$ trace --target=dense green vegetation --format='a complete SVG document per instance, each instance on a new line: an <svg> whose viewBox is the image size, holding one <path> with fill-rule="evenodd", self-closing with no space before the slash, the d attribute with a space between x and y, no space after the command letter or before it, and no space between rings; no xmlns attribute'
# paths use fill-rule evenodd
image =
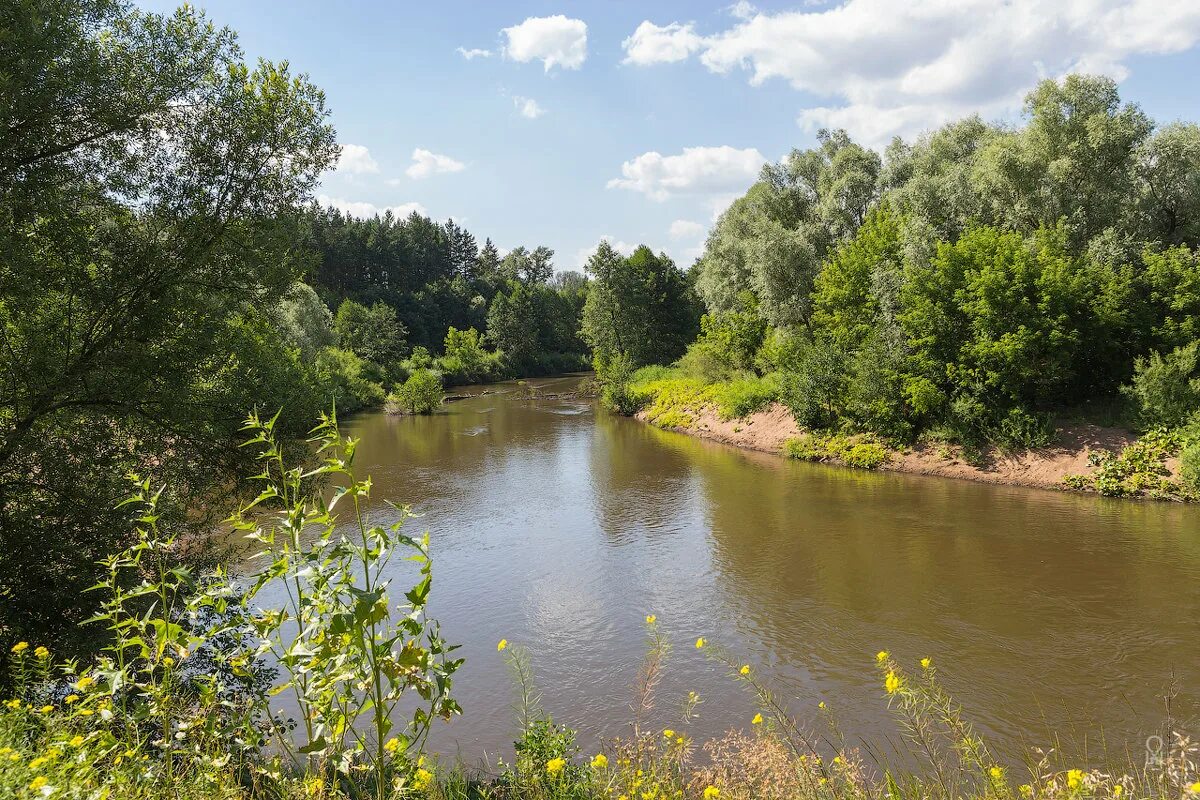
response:
<svg viewBox="0 0 1200 800"><path fill-rule="evenodd" d="M518 248L503 256L451 221L441 225L423 217L355 219L313 205L313 188L339 154L322 92L283 63L245 64L235 36L187 7L167 16L139 12L123 1L5 3L0 49L0 387L0 640L35 638L66 654L85 651L74 624L91 612L85 589L99 578L95 563L130 541L114 508L124 492L121 475L153 469L178 488L160 512L174 523L204 530L213 493L240 489L246 456L235 436L247 408L287 409L282 420L307 420L334 404L342 412L383 405L392 391L395 410L428 412L439 404L441 386L586 368L589 352L579 334L588 281L578 273L553 274L552 250ZM305 431L296 426L279 433L295 442Z"/></svg>
<svg viewBox="0 0 1200 800"><path fill-rule="evenodd" d="M883 157L852 142L844 132L822 132L819 145L764 168L760 180L719 218L692 273L706 309L699 336L677 363L676 378L716 385L765 377L802 425L821 431L876 434L900 444L930 437L968 447L1034 448L1051 440L1055 415L1123 402L1126 423L1143 430L1183 426L1200 408L1197 340L1200 332L1200 125L1177 123L1158 128L1134 105L1121 102L1113 81L1076 75L1043 82L1026 100L1026 124L1011 128L968 117L908 143L896 139ZM634 366L670 361L625 348ZM609 383L629 381L629 370Z"/></svg>

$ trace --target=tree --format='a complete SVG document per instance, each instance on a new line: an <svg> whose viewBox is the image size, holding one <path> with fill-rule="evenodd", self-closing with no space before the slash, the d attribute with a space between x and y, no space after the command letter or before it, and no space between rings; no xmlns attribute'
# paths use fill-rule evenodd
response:
<svg viewBox="0 0 1200 800"><path fill-rule="evenodd" d="M81 590L94 583L95 561L118 546L124 513L112 510L126 490L118 476L155 466L164 480L170 462L180 485L202 494L221 482L241 456L234 439L248 405L242 382L262 351L236 322L276 305L306 264L295 212L309 201L319 175L333 164L338 153L321 91L283 64L244 65L232 32L214 27L188 6L168 17L137 12L126 2L69 1L5 6L0 56L6 68L0 87L0 326L0 525L4 538L0 583L4 636L28 636L50 644L69 633L89 604ZM256 401L273 405L282 399L264 392ZM51 597L42 590L50 582L59 588ZM203 508L194 495L180 500Z"/></svg>
<svg viewBox="0 0 1200 800"><path fill-rule="evenodd" d="M403 324L399 322L396 312L392 307L383 303L376 303L369 308L352 300L345 300L339 307L333 323L333 330L339 347L353 351L362 357L382 366L387 366L399 360L404 354L407 332Z"/></svg>
<svg viewBox="0 0 1200 800"><path fill-rule="evenodd" d="M592 279L584 306L581 331L584 339L603 360L622 354L628 355L635 366L656 363L669 363L681 357L699 329L700 311L692 288L683 272L663 253L656 255L646 246L640 246L627 258L623 257L606 241L602 241L588 262L587 270Z"/></svg>

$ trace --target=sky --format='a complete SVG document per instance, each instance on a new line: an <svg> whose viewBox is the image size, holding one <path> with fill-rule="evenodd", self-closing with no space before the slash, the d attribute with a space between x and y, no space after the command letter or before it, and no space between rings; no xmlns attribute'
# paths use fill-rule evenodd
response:
<svg viewBox="0 0 1200 800"><path fill-rule="evenodd" d="M318 200L362 217L389 208L406 215L413 208L438 220L450 218L501 248L550 246L558 269L579 269L603 237L625 252L642 243L666 252L685 268L702 252L704 237L721 211L752 184L762 164L814 144L820 127L845 128L856 140L881 150L895 134L907 138L973 112L993 121L1019 122L1023 95L1041 79L1080 70L1117 78L1124 98L1137 103L1160 124L1200 117L1200 0L872 0L714 3L583 0L576 2L465 2L197 0L213 22L234 28L248 59L286 60L324 90L343 151L339 167L323 176ZM177 3L142 0L143 8L166 12Z"/></svg>

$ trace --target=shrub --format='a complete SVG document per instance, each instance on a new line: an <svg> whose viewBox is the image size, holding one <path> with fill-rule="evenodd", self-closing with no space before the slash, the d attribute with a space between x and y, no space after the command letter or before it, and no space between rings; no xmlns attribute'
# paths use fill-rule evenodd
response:
<svg viewBox="0 0 1200 800"><path fill-rule="evenodd" d="M1144 427L1183 425L1200 407L1200 340L1176 349L1165 355L1156 352L1135 361L1135 373L1131 384L1121 388L1122 392L1133 404Z"/></svg>
<svg viewBox="0 0 1200 800"><path fill-rule="evenodd" d="M816 428L833 427L842 419L846 392L846 355L834 346L815 343L809 343L799 350L795 370L784 372L780 385L780 397L801 425Z"/></svg>
<svg viewBox="0 0 1200 800"><path fill-rule="evenodd" d="M497 362L489 361L489 354L482 348L480 333L473 327L461 331L452 326L448 330L444 342L444 355L438 362L448 384L474 383L489 377L489 366Z"/></svg>
<svg viewBox="0 0 1200 800"><path fill-rule="evenodd" d="M418 369L399 387L387 397L387 411L391 413L431 414L441 403L444 396L441 378L429 369Z"/></svg>
<svg viewBox="0 0 1200 800"><path fill-rule="evenodd" d="M350 350L335 348L324 348L318 354L314 368L318 379L337 408L345 412L353 412L364 408L378 406L384 402L385 392L381 383L372 379L378 372L378 367L364 360Z"/></svg>
<svg viewBox="0 0 1200 800"><path fill-rule="evenodd" d="M398 318L395 309L386 304L377 302L369 308L348 298L339 307L333 322L333 331L339 347L351 350L364 358L386 366L400 359L405 348L407 331Z"/></svg>
<svg viewBox="0 0 1200 800"><path fill-rule="evenodd" d="M1193 441L1184 446L1180 453L1180 463L1181 479L1186 489L1194 494L1200 494L1200 441Z"/></svg>
<svg viewBox="0 0 1200 800"><path fill-rule="evenodd" d="M713 385L706 394L714 400L720 417L726 420L744 417L761 409L778 399L779 395L778 377L773 375L762 377L748 375L720 384Z"/></svg>

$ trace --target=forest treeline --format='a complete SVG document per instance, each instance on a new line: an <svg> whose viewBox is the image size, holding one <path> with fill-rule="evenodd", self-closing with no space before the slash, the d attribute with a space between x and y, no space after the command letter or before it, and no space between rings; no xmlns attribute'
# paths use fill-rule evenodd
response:
<svg viewBox="0 0 1200 800"><path fill-rule="evenodd" d="M991 124L972 116L906 142L896 138L881 156L839 131L821 131L818 144L765 167L759 180L720 217L691 273L706 310L699 335L672 371L643 372L631 397L626 380L632 368L669 362L596 340L598 363L621 362L608 396L617 405L634 409L675 380L729 385L740 411L778 398L809 428L874 433L902 443L929 436L972 445L1036 446L1049 440L1055 416L1078 415L1145 428L1182 426L1200 406L1200 126L1181 122L1157 126L1135 104L1122 102L1113 80L1072 74L1042 83L1027 97L1020 125Z"/></svg>

